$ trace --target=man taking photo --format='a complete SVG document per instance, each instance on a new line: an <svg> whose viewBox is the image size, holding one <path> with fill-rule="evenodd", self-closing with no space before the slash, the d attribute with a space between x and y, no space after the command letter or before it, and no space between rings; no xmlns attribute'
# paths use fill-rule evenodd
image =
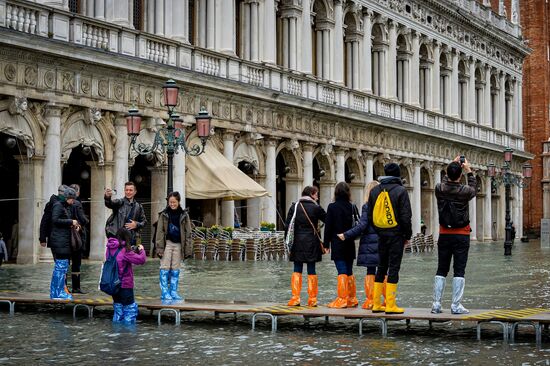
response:
<svg viewBox="0 0 550 366"><path fill-rule="evenodd" d="M446 170L447 174L440 183L436 185L435 192L438 208L440 226L438 244L438 267L434 282L433 303L431 313L441 313L441 302L446 282L446 277L450 268L451 258L453 262L452 302L451 307L452 314L466 314L470 312L461 304L464 291L465 283L464 277L470 243L469 201L476 196L476 180L471 170L469 162L462 156L455 158L448 166ZM461 183L462 173L467 175L467 186Z"/></svg>

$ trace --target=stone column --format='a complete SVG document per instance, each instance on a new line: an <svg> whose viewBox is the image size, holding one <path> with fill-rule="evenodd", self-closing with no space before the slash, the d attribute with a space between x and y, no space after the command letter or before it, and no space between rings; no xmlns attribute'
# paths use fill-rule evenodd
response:
<svg viewBox="0 0 550 366"><path fill-rule="evenodd" d="M452 65L452 69L450 79L450 116L457 118L459 117L458 105L459 93L460 92L459 87L458 69L459 63L458 51L454 48L451 52L452 62L451 60ZM462 103L465 103L464 99Z"/></svg>
<svg viewBox="0 0 550 366"><path fill-rule="evenodd" d="M209 33L211 28L214 34L214 29L221 41L221 47L217 50L230 55L235 55L235 1L222 0L218 4L220 11L221 19L216 19L217 28L214 24L214 17L208 19L209 22ZM256 23L258 20L257 12L251 16L255 18ZM257 9L257 3L251 4L251 8L255 4ZM258 29L257 23L256 24L256 29ZM210 7L208 11L210 14ZM211 23L213 27L210 27Z"/></svg>
<svg viewBox="0 0 550 366"><path fill-rule="evenodd" d="M91 220L90 231L90 253L89 258L92 260L104 260L105 252L105 243L106 239L105 234L105 224L107 217L113 212L104 206L104 187L112 185L111 179L108 179L105 171L107 168L112 169L112 166L98 166L92 163L91 168L91 201L90 216ZM123 197L124 193L123 192L117 192L117 198Z"/></svg>
<svg viewBox="0 0 550 366"><path fill-rule="evenodd" d="M411 203L412 209L412 227L413 235L419 233L421 228L421 165L421 161L415 160L413 163L413 198Z"/></svg>
<svg viewBox="0 0 550 366"><path fill-rule="evenodd" d="M292 177L286 176L286 199L284 211L280 214L284 217L290 208L291 204L299 199L301 195L301 191L300 187L302 186L302 180L296 177Z"/></svg>
<svg viewBox="0 0 550 366"><path fill-rule="evenodd" d="M434 240L437 240L439 236L439 216L438 212L437 199L434 198L432 201L432 221ZM437 164L434 164L434 190L437 185L437 184L441 183L441 165Z"/></svg>
<svg viewBox="0 0 550 366"><path fill-rule="evenodd" d="M344 83L344 61L343 63L344 57L343 30L343 17L342 0L334 0L334 15L335 19L334 30L334 44L333 61L332 68L333 72L332 76L332 80L338 83Z"/></svg>
<svg viewBox="0 0 550 366"><path fill-rule="evenodd" d="M259 4L256 2L252 2L250 5L250 12L251 16L250 23L251 21L250 44L250 56L252 61L259 61L259 50L260 46L259 39L260 32L259 21Z"/></svg>
<svg viewBox="0 0 550 366"><path fill-rule="evenodd" d="M434 58L434 62L432 70L432 110L439 113L440 107L440 56L441 42L435 40L434 47L433 56Z"/></svg>
<svg viewBox="0 0 550 366"><path fill-rule="evenodd" d="M334 189L336 182L332 181L326 181L325 183L323 180L320 184L320 204L322 208L326 210L329 204L333 201Z"/></svg>
<svg viewBox="0 0 550 366"><path fill-rule="evenodd" d="M221 205L222 215L222 225L227 226L234 227L234 218L235 202L232 200L223 200ZM232 131L224 131L223 138L224 150L223 152L226 159L233 163L234 153L234 143L235 133Z"/></svg>
<svg viewBox="0 0 550 366"><path fill-rule="evenodd" d="M61 149L62 145L61 134L61 119L62 107L51 105L46 108L46 117L48 124L45 140L45 149L44 154L45 158L44 163L43 192L43 199L47 202L52 194L57 194L58 187L61 183L62 175L61 162Z"/></svg>
<svg viewBox="0 0 550 366"><path fill-rule="evenodd" d="M374 180L373 168L374 162L374 154L369 152L365 153L364 152L365 170L365 186L369 184L370 182Z"/></svg>
<svg viewBox="0 0 550 366"><path fill-rule="evenodd" d="M512 185L512 195L513 199L511 203L512 203L512 210L511 215L513 223L516 229L516 237L514 238L520 239L521 237L519 234L519 229L518 231L519 224L520 219L519 221L520 214L519 216L520 208L519 203L519 198L521 194L520 188L518 186L514 185L513 187Z"/></svg>
<svg viewBox="0 0 550 366"><path fill-rule="evenodd" d="M277 53L276 30L276 19L275 4L275 0L265 0L264 8L263 37L263 61L272 64L276 64L277 60L276 57Z"/></svg>
<svg viewBox="0 0 550 366"><path fill-rule="evenodd" d="M313 184L313 154L314 144L305 143L302 145L303 159L303 187Z"/></svg>
<svg viewBox="0 0 550 366"><path fill-rule="evenodd" d="M498 105L498 114L496 119L497 123L496 127L504 132L506 129L506 122L505 118L506 116L505 87L505 75L502 71L499 74L499 82Z"/></svg>
<svg viewBox="0 0 550 366"><path fill-rule="evenodd" d="M517 111L517 121L516 119L517 128L516 132L520 134L523 134L523 114L522 93L522 81L518 79L517 84L516 91L514 92L518 94L518 99L516 111Z"/></svg>
<svg viewBox="0 0 550 366"><path fill-rule="evenodd" d="M471 56L468 61L469 68L468 91L468 98L467 109L468 113L466 117L468 121L474 122L476 119L476 95L475 64L475 60Z"/></svg>
<svg viewBox="0 0 550 366"><path fill-rule="evenodd" d="M341 148L339 148L335 150L336 154L336 179L337 183L346 181L345 180L345 150Z"/></svg>
<svg viewBox="0 0 550 366"><path fill-rule="evenodd" d="M292 16L289 20L289 68L295 70L297 69L297 51L298 53L297 44L297 18Z"/></svg>
<svg viewBox="0 0 550 366"><path fill-rule="evenodd" d="M363 22L364 32L362 44L363 52L362 62L360 63L361 83L361 89L367 93L372 93L372 14L373 16L372 10L365 10L363 13Z"/></svg>
<svg viewBox="0 0 550 366"><path fill-rule="evenodd" d="M408 93L410 105L411 104L415 106L420 106L419 95L419 79L420 61L419 48L420 50L419 33L413 30L412 35L412 50L411 69L410 76L411 74L410 83L410 92Z"/></svg>
<svg viewBox="0 0 550 366"><path fill-rule="evenodd" d="M474 241L477 241L477 200L475 196L473 199L469 201L469 214L471 231L470 235L470 239Z"/></svg>
<svg viewBox="0 0 550 366"><path fill-rule="evenodd" d="M186 194L186 152L181 150L173 156L173 190L180 193L182 206L185 206ZM187 133L184 129L186 135L187 137Z"/></svg>
<svg viewBox="0 0 550 366"><path fill-rule="evenodd" d="M151 218L147 217L148 224L152 226L152 224L158 220L158 213L164 209L167 205L167 196L166 192L167 182L167 166L158 166L151 169ZM185 202L182 196L181 206L185 208Z"/></svg>
<svg viewBox="0 0 550 366"><path fill-rule="evenodd" d="M154 0L155 2L155 34L159 36L164 36L164 17L165 15L164 0Z"/></svg>
<svg viewBox="0 0 550 366"><path fill-rule="evenodd" d="M128 174L129 166L128 162L129 144L125 119L124 114L121 113L117 115L115 122L116 141L114 155L114 185L112 188L116 189L118 194L124 194L124 185L128 180Z"/></svg>
<svg viewBox="0 0 550 366"><path fill-rule="evenodd" d="M301 49L302 54L301 61L301 71L308 74L312 74L312 56L311 21L310 4L310 0L302 0L301 38L302 42ZM271 29L269 33L275 33Z"/></svg>
<svg viewBox="0 0 550 366"><path fill-rule="evenodd" d="M172 9L169 15L171 18L171 34L172 38L181 42L186 43L190 43L188 31L189 27L189 17L188 0L172 0Z"/></svg>
<svg viewBox="0 0 550 366"><path fill-rule="evenodd" d="M484 111L485 113L484 124L489 126L492 124L491 117L491 112L492 114L491 107L491 68L488 64L485 67L485 76L484 99Z"/></svg>
<svg viewBox="0 0 550 366"><path fill-rule="evenodd" d="M42 158L34 157L30 160L25 156L20 156L18 160L19 162L19 195L20 199L18 209L18 247L17 264L37 264L41 250L42 249L47 253L50 248L43 248L39 244L39 236L40 222L46 201L42 200L42 184L43 162Z"/></svg>
<svg viewBox="0 0 550 366"><path fill-rule="evenodd" d="M95 0L86 0L86 10L85 15L92 18L94 17L95 4Z"/></svg>
<svg viewBox="0 0 550 366"><path fill-rule="evenodd" d="M130 20L129 5L127 1L115 1L111 4L113 7L113 23L126 27L134 26L130 24Z"/></svg>
<svg viewBox="0 0 550 366"><path fill-rule="evenodd" d="M264 206L266 211L263 216L265 221L273 223L277 223L276 200L276 149L277 141L273 139L265 139L264 143L266 155L266 165L265 170L266 172L265 187L270 196L264 198ZM283 212L282 215L286 215L286 212Z"/></svg>
<svg viewBox="0 0 550 366"><path fill-rule="evenodd" d="M332 75L332 69L334 62L330 61L331 50L330 49L330 39L332 35L329 29L324 29L321 31L322 35L322 46L321 51L322 55L321 60L322 58L322 71L320 75L324 79L331 79Z"/></svg>
<svg viewBox="0 0 550 366"><path fill-rule="evenodd" d="M95 18L101 20L105 20L105 4L104 0L96 0L95 3L95 7L94 12Z"/></svg>
<svg viewBox="0 0 550 366"><path fill-rule="evenodd" d="M171 38L173 33L172 32L173 24L172 20L174 15L173 0L164 0L164 36L168 38ZM186 19L184 19L180 18L176 20L176 23L180 22L184 24L187 24Z"/></svg>
<svg viewBox="0 0 550 366"><path fill-rule="evenodd" d="M149 0L147 3L147 9L146 26L147 32L153 34L155 31L155 4L154 0Z"/></svg>
<svg viewBox="0 0 550 366"><path fill-rule="evenodd" d="M516 235L518 238L522 238L524 236L523 231L523 223L524 225L523 218L523 212L524 214L523 205L523 190L520 190L518 196L518 219L516 223Z"/></svg>
<svg viewBox="0 0 550 366"><path fill-rule="evenodd" d="M492 239L492 183L491 178L487 176L486 178L485 187L484 211L484 227L483 240L491 241Z"/></svg>
<svg viewBox="0 0 550 366"><path fill-rule="evenodd" d="M206 19L205 23L206 31L206 48L211 49L215 49L215 39L216 33L215 35L216 26L215 28L216 21L215 14L216 16L215 7L215 0L206 0ZM225 13L225 17L233 19L233 13ZM220 25L222 20L218 20ZM228 10L227 8L223 10Z"/></svg>
<svg viewBox="0 0 550 366"><path fill-rule="evenodd" d="M387 76L386 93L386 97L390 99L397 99L396 86L396 78L397 46L397 24L394 20L389 20L388 25L389 34L388 37L389 44L388 49L388 55L386 61Z"/></svg>

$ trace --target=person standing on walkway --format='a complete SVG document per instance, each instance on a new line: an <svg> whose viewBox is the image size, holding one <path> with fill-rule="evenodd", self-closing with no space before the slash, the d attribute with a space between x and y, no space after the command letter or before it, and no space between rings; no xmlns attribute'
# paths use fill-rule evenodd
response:
<svg viewBox="0 0 550 366"><path fill-rule="evenodd" d="M3 234L0 231L0 266L2 265L3 261L7 261L8 259L8 253L7 248L5 242L3 238Z"/></svg>
<svg viewBox="0 0 550 366"><path fill-rule="evenodd" d="M66 274L69 266L69 260L71 256L71 233L72 227L78 227L78 221L71 219L70 207L76 198L76 192L71 188L67 188L59 199L53 203L51 215L51 230L48 243L53 255L55 264L50 287L50 298L61 300L72 300L72 296L65 289Z"/></svg>
<svg viewBox="0 0 550 366"><path fill-rule="evenodd" d="M145 226L147 222L142 205L135 200L135 196L137 192L136 185L132 182L126 182L125 184L124 191L125 197L121 199L112 199L113 192L110 188L106 188L104 196L105 206L113 211L111 215L107 220L105 229L107 238L116 237L116 234L120 228L125 228L129 230L132 235L131 241L131 245L141 242L139 234L141 229Z"/></svg>
<svg viewBox="0 0 550 366"><path fill-rule="evenodd" d="M378 236L373 226L369 224L368 215L368 200L371 190L380 184L376 181L372 181L367 186L365 192L365 202L362 207L362 211L359 223L349 230L344 233L338 234L339 239L343 241L347 239L355 240L359 236L360 240L357 259L357 266L367 267L367 272L364 281L366 300L362 306L363 309L371 310L373 305L373 297L376 269L379 264L378 243ZM385 290L381 293L385 296Z"/></svg>
<svg viewBox="0 0 550 366"><path fill-rule="evenodd" d="M446 282L446 277L450 269L451 258L453 262L452 301L451 308L452 314L466 314L470 312L461 304L464 291L465 283L464 277L470 243L469 201L475 197L477 192L476 185L476 180L471 170L470 164L465 158L462 162L459 156L447 166L446 174L441 183L437 184L435 190L435 195L437 199L440 226L438 244L438 267L434 281L432 313L442 313L441 302ZM461 184L461 178L464 171L467 177L467 185Z"/></svg>
<svg viewBox="0 0 550 366"><path fill-rule="evenodd" d="M181 197L179 192L171 192L168 196L168 204L166 208L159 213L156 230L155 238L156 254L161 259L160 264L159 282L161 291L161 300L184 300L177 292L179 282L181 261L186 258L192 256L192 242L191 240L192 228L188 210L181 207Z"/></svg>
<svg viewBox="0 0 550 366"><path fill-rule="evenodd" d="M351 229L353 225L354 206L351 202L350 187L346 182L340 182L335 186L334 201L328 205L325 224L324 239L331 250L331 258L334 262L338 273L337 284L337 298L326 306L333 308L357 307L358 303L356 295L356 288L355 277L353 274L353 262L356 257L355 243L353 239L340 240L337 235Z"/></svg>
<svg viewBox="0 0 550 366"><path fill-rule="evenodd" d="M289 209L286 223L287 231L292 230L292 239L289 259L294 263L294 269L291 278L291 288L292 296L287 305L290 306L300 306L300 296L302 285L302 275L304 262L307 266L308 280L308 306L317 306L318 282L316 271L316 262L322 261L322 256L326 251L320 239L318 227L319 221L325 222L326 213L322 207L318 205L318 188L314 186L307 186L303 189L301 198Z"/></svg>
<svg viewBox="0 0 550 366"><path fill-rule="evenodd" d="M64 185L60 185L58 188L58 195L52 194L49 200L45 205L43 214L41 220L39 230L39 242L42 247L50 247L49 242L49 238L51 233L52 225L52 209L55 202L64 200L63 195L68 186Z"/></svg>
<svg viewBox="0 0 550 366"><path fill-rule="evenodd" d="M72 293L86 294L81 290L81 266L84 248L86 241L86 226L89 222L89 218L85 215L82 204L79 199L80 191L80 186L77 184L71 184L69 187L75 190L77 197L71 207L71 218L77 220L80 227L78 234L80 235L82 246L79 248L73 248L71 256L71 273Z"/></svg>
<svg viewBox="0 0 550 366"><path fill-rule="evenodd" d="M384 165L385 176L379 178L380 185L373 188L369 196L368 205L369 211L368 215L370 224L374 227L379 237L378 248L380 262L376 272L374 287L372 312L385 312L389 314L399 314L404 312L403 308L398 307L396 303L397 287L399 279L399 272L405 246L411 238L412 232L412 211L409 196L402 184L400 168L395 162ZM387 274L387 281L385 295L386 307L382 306L381 298L384 290L384 280Z"/></svg>
<svg viewBox="0 0 550 366"><path fill-rule="evenodd" d="M113 322L123 322L126 324L134 324L138 314L138 305L135 301L134 292L134 282L133 265L143 265L146 261L146 256L144 248L141 244L135 247L131 246L132 235L130 231L125 228L119 228L116 233L116 236L108 239L106 251L106 259L115 255L118 267L119 278L121 282L120 289L116 294L112 295L114 312L113 318Z"/></svg>

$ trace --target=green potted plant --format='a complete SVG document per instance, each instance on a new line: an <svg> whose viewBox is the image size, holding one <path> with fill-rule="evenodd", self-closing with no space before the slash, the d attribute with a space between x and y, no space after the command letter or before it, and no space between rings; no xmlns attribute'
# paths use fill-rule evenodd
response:
<svg viewBox="0 0 550 366"><path fill-rule="evenodd" d="M260 231L270 231L270 226L269 226L270 224L269 223L265 221L261 221L260 224Z"/></svg>

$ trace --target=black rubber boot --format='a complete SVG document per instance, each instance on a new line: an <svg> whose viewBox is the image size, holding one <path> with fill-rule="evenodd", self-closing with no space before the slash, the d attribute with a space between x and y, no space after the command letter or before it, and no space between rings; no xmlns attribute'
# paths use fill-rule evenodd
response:
<svg viewBox="0 0 550 366"><path fill-rule="evenodd" d="M87 292L82 291L81 287L80 286L80 274L72 274L72 293L75 294L84 294Z"/></svg>

